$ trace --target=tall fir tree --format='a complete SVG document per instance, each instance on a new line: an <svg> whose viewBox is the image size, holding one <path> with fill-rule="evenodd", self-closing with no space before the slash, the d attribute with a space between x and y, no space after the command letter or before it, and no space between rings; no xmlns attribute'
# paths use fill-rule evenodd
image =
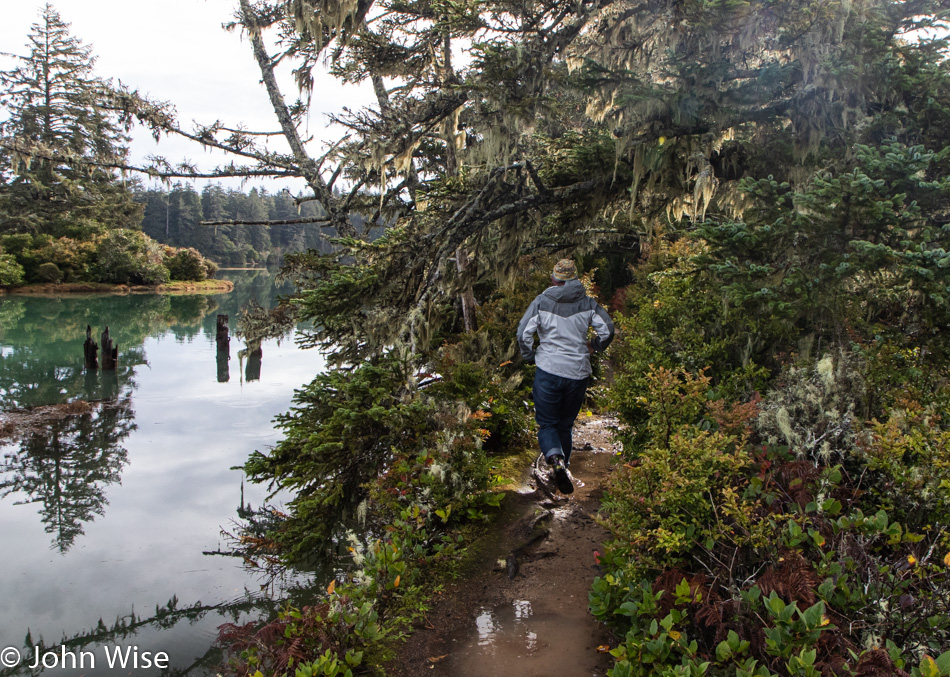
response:
<svg viewBox="0 0 950 677"><path fill-rule="evenodd" d="M114 227L134 227L141 217L141 208L133 201L130 189L112 169L126 163L128 137L115 114L107 108L110 85L94 74L95 60L91 49L74 36L53 6L48 4L41 10L39 20L32 25L27 44L29 52L14 69L0 72L0 102L7 115L0 127L0 144L3 148L0 189L0 232L20 232L80 236Z"/></svg>

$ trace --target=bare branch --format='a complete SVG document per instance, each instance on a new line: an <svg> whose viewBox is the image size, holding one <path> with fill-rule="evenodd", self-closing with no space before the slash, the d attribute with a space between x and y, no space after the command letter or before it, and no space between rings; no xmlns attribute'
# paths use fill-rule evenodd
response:
<svg viewBox="0 0 950 677"><path fill-rule="evenodd" d="M243 129L234 129L223 126L218 127L223 131L232 132L230 133L253 136L280 136L284 133L280 131L274 132L256 132Z"/></svg>
<svg viewBox="0 0 950 677"><path fill-rule="evenodd" d="M25 156L76 166L93 167L133 172L161 179L178 178L222 178L245 177L298 177L297 173L292 170L244 167L231 164L208 171L199 171L186 165L180 165L177 169L160 158L155 166L144 166L115 161L90 159L80 155L57 152L39 145L26 143L15 139L3 138L0 142L0 148Z"/></svg>
<svg viewBox="0 0 950 677"><path fill-rule="evenodd" d="M266 226L311 224L323 227L333 225L332 221L324 219L312 218L301 218L299 219L271 220L229 220L207 221L200 221L198 225L207 226L227 226L250 225L257 225Z"/></svg>

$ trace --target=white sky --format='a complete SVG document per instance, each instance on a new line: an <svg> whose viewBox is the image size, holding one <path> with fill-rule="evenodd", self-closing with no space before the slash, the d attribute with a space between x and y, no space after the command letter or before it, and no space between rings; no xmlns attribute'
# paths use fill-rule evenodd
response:
<svg viewBox="0 0 950 677"><path fill-rule="evenodd" d="M194 120L207 125L219 119L231 128L240 123L252 131L276 131L280 128L274 116L247 39L238 32L226 32L220 25L232 19L238 0L164 0L160 2L130 2L126 0L58 0L51 3L70 26L71 33L94 50L97 76L116 79L154 100L174 102L183 128L190 129ZM338 138L340 129L327 128L327 112L339 112L343 107L356 108L372 103L372 87L344 86L325 73L317 78L308 132L315 138L314 152L319 152L319 142ZM209 152L186 140L163 137L158 146L144 130L137 132L132 145L132 161L138 164L149 154L161 155L173 163L186 159L205 169L211 169L224 155ZM44 3L38 0L12 1L5 2L0 23L0 52L27 55L26 38ZM279 75L282 90L289 101L296 97L292 80L288 69ZM246 187L262 184L272 191L283 187L287 182L265 183L255 180ZM10 69L14 62L8 57L0 57L0 69ZM296 193L300 183L289 185ZM221 181L236 188L237 182ZM208 180L196 180L198 188Z"/></svg>

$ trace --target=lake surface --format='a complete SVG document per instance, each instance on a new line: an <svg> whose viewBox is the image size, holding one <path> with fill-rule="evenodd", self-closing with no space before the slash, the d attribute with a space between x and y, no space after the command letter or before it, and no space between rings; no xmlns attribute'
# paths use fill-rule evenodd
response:
<svg viewBox="0 0 950 677"><path fill-rule="evenodd" d="M267 307L279 291L267 271L227 271L221 274L236 282L230 294L178 296L147 294L55 298L0 296L0 411L79 400L100 401L90 413L47 423L18 442L0 446L0 650L12 646L23 654L19 667L11 668L13 653L0 654L0 677L43 672L26 667L35 660L28 647L41 641L61 658L44 674L118 674L107 665L105 652L118 648L167 654L171 674L211 674L218 657L210 648L220 623L250 621L273 611L276 600L306 590L306 579L269 584L235 557L207 553L229 549L221 530L234 530L241 505L259 507L267 496L266 487L246 484L240 467L252 451L265 449L280 439L271 419L289 408L293 392L325 368L318 351L298 349L291 338L263 342L261 359L238 357L244 343L231 337L230 360L218 360L215 342L216 314L228 314L233 333L239 308L252 297ZM89 323L97 340L105 324L119 348L119 368L113 373L84 374L81 349ZM122 674L159 674L141 667L121 670ZM84 664L71 669L72 656Z"/></svg>

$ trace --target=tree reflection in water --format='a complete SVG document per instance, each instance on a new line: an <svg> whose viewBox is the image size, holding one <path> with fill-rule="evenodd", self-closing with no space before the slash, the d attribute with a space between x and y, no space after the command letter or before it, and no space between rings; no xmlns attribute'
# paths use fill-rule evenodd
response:
<svg viewBox="0 0 950 677"><path fill-rule="evenodd" d="M136 428L130 395L121 399L99 403L88 412L34 425L21 438L18 449L5 453L0 465L0 497L16 496L16 504L38 503L45 531L53 535L52 548L66 552L84 531L84 524L103 514L107 504L106 487L119 481L123 469L128 462L128 452L120 443ZM114 393L113 378L105 374L103 388Z"/></svg>
<svg viewBox="0 0 950 677"><path fill-rule="evenodd" d="M109 512L108 498L130 463L130 450L137 450L131 435L136 428L132 399L139 369L148 364L144 344L148 336L169 336L177 343L200 342L201 337L215 337L216 312L237 316L242 302L251 295L267 301L275 296L271 275L241 275L235 293L212 297L112 296L49 298L0 297L0 436L4 435L3 420L14 421L15 440L0 439L0 498L8 504L28 504L18 510L30 513L34 503L46 532L51 535L53 548L79 559L85 540L95 537L87 523ZM24 661L16 669L0 668L0 677L31 674L33 644L58 653L61 647L72 652L132 639L168 650L174 633L189 634L182 626L192 626L200 636L222 622L238 623L273 618L284 599L298 605L308 603L307 574L298 581L260 581L241 596L216 603L180 603L176 597L145 612L138 605L96 623L96 615L45 638L22 628L10 636L24 639ZM98 333L108 323L121 347L116 372L83 372L82 347L87 323ZM164 675L213 675L218 667L218 649L185 641L179 659ZM241 362L241 377L260 379L260 354L254 363ZM218 363L219 380L229 380L227 354L223 364ZM45 410L59 408L62 415L45 416ZM243 499L237 517L245 518ZM30 529L38 529L29 514ZM24 416L30 425L17 425Z"/></svg>
<svg viewBox="0 0 950 677"><path fill-rule="evenodd" d="M127 615L119 617L112 625L107 625L100 619L95 627L61 639L57 644L47 644L42 637L35 637L27 630L21 652L25 659L16 667L0 669L0 677L37 675L43 672L42 666L32 671L34 645L42 652L59 653L63 650L73 654L98 646L112 646L127 645L132 639L149 630L168 630L183 622L194 625L210 614L218 616L221 621L240 624L255 620L276 618L278 610L289 601L298 605L314 601L314 593L309 584L300 582L281 589L279 594L262 592L254 594L247 592L236 600L209 605L198 602L192 605L182 606L176 596L163 605L156 605L154 613L147 615L137 614L134 610ZM190 664L167 669L162 672L163 677L178 677L194 673L204 675L220 671L223 652L214 643L202 655L194 657Z"/></svg>

